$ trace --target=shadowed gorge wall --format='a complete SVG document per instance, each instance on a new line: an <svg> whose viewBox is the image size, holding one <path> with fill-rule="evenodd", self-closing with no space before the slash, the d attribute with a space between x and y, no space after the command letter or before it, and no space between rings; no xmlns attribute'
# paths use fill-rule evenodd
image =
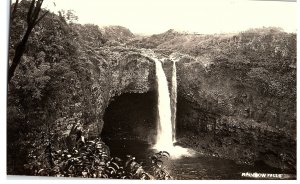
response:
<svg viewBox="0 0 300 184"><path fill-rule="evenodd" d="M119 140L123 139L144 140L148 141L150 144L154 140L156 133L156 107L157 101L155 92L151 91L152 92L142 93L140 94L136 93L125 93L120 95L113 98L105 111L103 121L104 119L104 124L101 135L103 137L106 139L115 139Z"/></svg>
<svg viewBox="0 0 300 184"><path fill-rule="evenodd" d="M205 155L210 155L234 160L238 163L254 165L257 161L261 161L271 166L294 172L296 168L294 166L296 159L296 141L286 135L285 131L280 131L268 126L264 126L250 119L232 116L226 116L220 112L216 113L213 108L207 110L207 105L204 101L202 104L193 103L179 95L177 106L177 130L176 134L178 143L187 147L192 148Z"/></svg>
<svg viewBox="0 0 300 184"><path fill-rule="evenodd" d="M205 110L202 106L202 109L201 106L187 100L181 96L178 96L177 109L177 134L179 137L182 136L184 137L186 133L190 133L191 132L197 134L205 133L209 131L213 131L215 127L216 123L216 119L218 118L218 115L213 113L213 112Z"/></svg>
<svg viewBox="0 0 300 184"><path fill-rule="evenodd" d="M296 147L295 130L296 121L294 116L288 112L295 112L294 95L284 98L269 94L262 94L259 89L248 84L252 79L247 78L248 67L241 63L236 65L225 62L206 66L191 58L187 57L181 59L178 63L178 94L177 129L178 141L183 144L205 154L228 158L234 160L239 163L253 164L258 160L262 160L269 165L280 168L285 169L295 170L296 155L295 154ZM288 105L287 101L291 101Z"/></svg>

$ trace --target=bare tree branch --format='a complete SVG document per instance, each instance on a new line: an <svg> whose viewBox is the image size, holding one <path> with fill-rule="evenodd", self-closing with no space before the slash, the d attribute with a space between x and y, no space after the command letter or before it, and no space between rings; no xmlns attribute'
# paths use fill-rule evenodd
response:
<svg viewBox="0 0 300 184"><path fill-rule="evenodd" d="M11 12L12 12L11 15L11 21L15 18L17 9L18 8L19 0L16 0L16 1L13 8Z"/></svg>
<svg viewBox="0 0 300 184"><path fill-rule="evenodd" d="M27 14L27 28L25 34L22 39L18 44L16 48L15 54L11 65L9 68L8 75L8 83L9 83L14 75L14 73L21 60L21 58L25 50L26 44L33 29L39 22L41 20L48 14L48 11L47 11L42 15L39 18L39 13L40 13L43 0L32 0Z"/></svg>
<svg viewBox="0 0 300 184"><path fill-rule="evenodd" d="M43 15L40 16L40 18L38 18L38 21L37 19L34 26L38 24L40 21L41 20L50 12L48 11L46 11Z"/></svg>
<svg viewBox="0 0 300 184"><path fill-rule="evenodd" d="M27 21L28 25L30 24L32 17L32 13L34 8L35 2L35 0L32 0L28 11L27 17Z"/></svg>
<svg viewBox="0 0 300 184"><path fill-rule="evenodd" d="M41 2L44 2L42 0L38 0L36 3L32 16L33 23L35 23L38 18L39 13L41 9L41 4L42 6Z"/></svg>

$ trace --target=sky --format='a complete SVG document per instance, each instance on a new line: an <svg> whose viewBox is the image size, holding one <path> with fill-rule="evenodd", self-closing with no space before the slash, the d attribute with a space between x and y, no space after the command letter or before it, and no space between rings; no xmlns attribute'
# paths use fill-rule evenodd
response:
<svg viewBox="0 0 300 184"><path fill-rule="evenodd" d="M288 32L296 32L297 2L271 1L226 0L45 0L43 6L55 12L62 9L67 10L74 10L79 19L78 23L92 23L100 26L115 25L123 26L129 28L133 33L152 34L164 32L170 29L174 29L178 31L195 32L204 34L225 33L233 33L246 30L250 28L273 26L282 28ZM56 7L52 6L55 1Z"/></svg>

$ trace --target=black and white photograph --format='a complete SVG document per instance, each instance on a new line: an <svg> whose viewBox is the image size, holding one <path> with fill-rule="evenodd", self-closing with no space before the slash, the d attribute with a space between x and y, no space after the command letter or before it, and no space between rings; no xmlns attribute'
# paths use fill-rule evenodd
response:
<svg viewBox="0 0 300 184"><path fill-rule="evenodd" d="M64 178L83 179L97 178L96 182L113 179L124 180L297 180L297 114L296 110L297 42L297 2L293 0L99 0L12 0L7 3L9 9L7 59L1 62L7 63L6 84L6 145L6 175L10 177L19 176L29 176L35 178Z"/></svg>

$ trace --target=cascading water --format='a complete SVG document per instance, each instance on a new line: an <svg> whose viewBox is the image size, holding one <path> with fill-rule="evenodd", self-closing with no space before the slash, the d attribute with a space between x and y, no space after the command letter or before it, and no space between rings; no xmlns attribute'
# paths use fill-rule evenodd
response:
<svg viewBox="0 0 300 184"><path fill-rule="evenodd" d="M173 113L173 117L171 111L171 105L170 96L168 88L168 84L166 76L162 67L162 63L156 58L152 58L155 62L156 70L156 76L158 88L158 117L157 119L158 123L158 127L156 143L154 146L154 148L161 151L165 151L169 152L172 158L179 158L182 156L189 156L193 155L193 151L189 149L183 148L179 146L174 146L173 143L176 139L175 138L176 110L177 92L176 65L174 61L172 76L172 99L174 108Z"/></svg>
<svg viewBox="0 0 300 184"><path fill-rule="evenodd" d="M170 98L169 94L167 78L166 77L162 67L162 63L157 59L155 57L154 62L155 60L156 71L156 75L158 90L158 119L157 117L158 125L158 129L156 143L154 147L159 150L165 149L169 149L173 147L173 141L172 136L173 136L171 116Z"/></svg>
<svg viewBox="0 0 300 184"><path fill-rule="evenodd" d="M172 110L173 108L172 117L172 140L174 144L176 141L176 119L177 103L177 79L176 62L174 61L173 60L172 77L172 93L171 97L172 101Z"/></svg>
<svg viewBox="0 0 300 184"><path fill-rule="evenodd" d="M174 146L173 143L176 142L175 131L176 133L176 116L177 94L177 82L175 57L174 60L172 55L170 59L173 60L172 83L172 92L171 90L172 104L171 101L168 86L167 78L164 71L162 66L162 62L156 57L155 53L151 50L145 50L142 50L142 54L154 60L155 64L156 72L156 76L158 91L158 102L157 131L157 135L156 142L153 148L160 151L166 151L171 154L171 158L175 159L179 158L183 156L192 156L196 153L192 150L178 146ZM173 108L173 116L172 114L171 105Z"/></svg>

